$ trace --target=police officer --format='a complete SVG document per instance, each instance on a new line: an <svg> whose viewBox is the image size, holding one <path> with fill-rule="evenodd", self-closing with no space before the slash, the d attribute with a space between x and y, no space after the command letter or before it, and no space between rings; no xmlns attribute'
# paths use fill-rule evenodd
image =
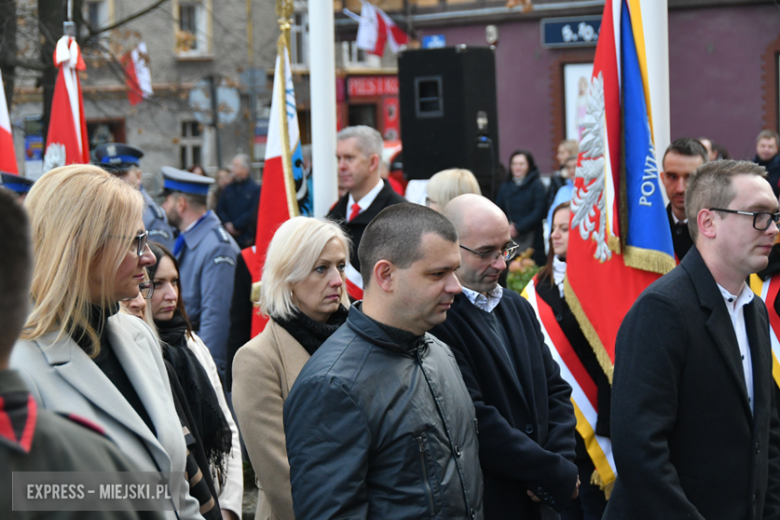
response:
<svg viewBox="0 0 780 520"><path fill-rule="evenodd" d="M213 179L166 166L162 167L165 199L163 205L170 223L181 231L172 250L180 265L181 293L187 313L195 330L210 350L223 381L226 367L226 349L230 320L230 309L236 260L240 250L235 241L223 227L215 212L207 210L207 195Z"/></svg>
<svg viewBox="0 0 780 520"><path fill-rule="evenodd" d="M18 201L22 203L34 183L33 180L13 174L7 173L0 173L0 188L4 188L15 194Z"/></svg>
<svg viewBox="0 0 780 520"><path fill-rule="evenodd" d="M142 192L146 205L143 217L145 227L149 234L149 240L159 243L170 249L173 247L175 237L173 228L168 222L164 211L144 189L141 181L142 173L139 165L144 153L136 147L120 143L109 143L97 147L93 153L95 163Z"/></svg>

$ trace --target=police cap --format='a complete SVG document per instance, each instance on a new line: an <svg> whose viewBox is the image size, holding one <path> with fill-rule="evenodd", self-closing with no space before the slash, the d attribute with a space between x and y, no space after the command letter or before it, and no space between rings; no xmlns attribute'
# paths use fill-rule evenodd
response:
<svg viewBox="0 0 780 520"><path fill-rule="evenodd" d="M0 173L0 186L19 194L24 194L30 191L31 188L35 181L18 175L7 173Z"/></svg>
<svg viewBox="0 0 780 520"><path fill-rule="evenodd" d="M121 143L109 143L98 146L93 152L94 163L104 167L110 171L125 171L135 166L139 166L140 160L144 155L142 151L136 147Z"/></svg>
<svg viewBox="0 0 780 520"><path fill-rule="evenodd" d="M195 174L164 165L161 170L164 178L164 190L171 192L173 191L178 192L196 195L207 195L209 190L209 186L215 182L213 178Z"/></svg>

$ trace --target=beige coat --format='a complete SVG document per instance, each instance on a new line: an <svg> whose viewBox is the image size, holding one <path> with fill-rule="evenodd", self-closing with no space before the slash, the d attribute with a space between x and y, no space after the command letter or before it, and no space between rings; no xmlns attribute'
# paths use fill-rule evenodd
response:
<svg viewBox="0 0 780 520"><path fill-rule="evenodd" d="M290 481L290 470L287 455L283 419L283 406L298 375L310 357L307 351L282 327L271 319L264 331L237 351L233 364L233 405L249 456L256 475L259 492L255 520L295 520Z"/></svg>

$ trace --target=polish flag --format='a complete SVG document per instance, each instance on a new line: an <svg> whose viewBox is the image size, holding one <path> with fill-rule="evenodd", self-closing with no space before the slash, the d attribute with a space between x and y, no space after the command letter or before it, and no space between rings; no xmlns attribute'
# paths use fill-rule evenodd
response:
<svg viewBox="0 0 780 520"><path fill-rule="evenodd" d="M125 70L128 99L132 106L139 104L143 99L148 97L153 94L150 70L148 66L148 60L146 44L142 41L134 50L126 54L122 58L122 64Z"/></svg>
<svg viewBox="0 0 780 520"><path fill-rule="evenodd" d="M2 73L0 70L0 172L11 173L18 175L18 171L11 127L9 114L5 96L4 85L2 79Z"/></svg>
<svg viewBox="0 0 780 520"><path fill-rule="evenodd" d="M296 194L295 170L301 168L295 164L302 161L298 121L294 89L289 57L283 34L278 40L271 109L269 121L263 173L263 183L259 205L255 246L251 256L252 262L247 264L254 285L261 280L264 263L269 244L277 230L285 221L300 215L300 211ZM263 331L268 318L254 308L251 330L251 338Z"/></svg>
<svg viewBox="0 0 780 520"><path fill-rule="evenodd" d="M57 43L54 58L55 66L59 68L51 109L44 159L43 171L70 164L89 164L89 150L81 87L77 72L86 70L86 66L82 58L79 47L73 37L63 36Z"/></svg>
<svg viewBox="0 0 780 520"><path fill-rule="evenodd" d="M408 42L408 35L399 28L387 14L379 8L369 3L365 0L361 0L362 4L360 19L356 41L358 48L379 56L383 56L385 44L388 43L393 53L398 53L401 46Z"/></svg>

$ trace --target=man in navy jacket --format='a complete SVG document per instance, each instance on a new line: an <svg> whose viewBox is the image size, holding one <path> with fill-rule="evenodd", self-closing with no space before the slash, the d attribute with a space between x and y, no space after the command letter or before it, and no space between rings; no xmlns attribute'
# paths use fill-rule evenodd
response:
<svg viewBox="0 0 780 520"><path fill-rule="evenodd" d="M486 519L531 519L555 517L578 492L578 471L573 461L575 456L575 418L570 398L572 388L561 378L559 369L544 341L540 327L530 304L514 292L501 289L497 280L517 247L510 239L508 219L497 206L484 197L470 194L456 197L445 207L445 214L454 224L460 237L461 267L456 273L464 291L456 297L445 322L430 331L452 348L474 403L479 424L480 462L484 477L484 506Z"/></svg>

